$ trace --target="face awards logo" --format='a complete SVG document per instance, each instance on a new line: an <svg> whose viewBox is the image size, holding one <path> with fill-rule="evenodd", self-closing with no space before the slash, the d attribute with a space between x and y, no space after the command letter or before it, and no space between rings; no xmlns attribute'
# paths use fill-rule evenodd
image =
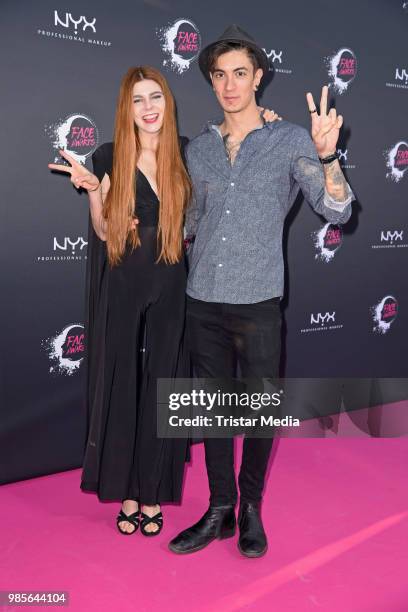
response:
<svg viewBox="0 0 408 612"><path fill-rule="evenodd" d="M404 230L381 230L379 242L371 245L373 249L383 249L408 248L408 243L404 242Z"/></svg>
<svg viewBox="0 0 408 612"><path fill-rule="evenodd" d="M343 234L341 226L327 223L319 230L312 233L313 242L317 252L315 256L315 259L328 263L333 260L335 254L342 244L343 240Z"/></svg>
<svg viewBox="0 0 408 612"><path fill-rule="evenodd" d="M404 174L408 167L408 143L404 141L400 141L392 147L384 152L386 160L386 165L389 170L386 175L386 177L397 183L403 178Z"/></svg>
<svg viewBox="0 0 408 612"><path fill-rule="evenodd" d="M408 69L404 68L396 68L395 73L394 82L386 82L386 86L389 87L401 89L408 89Z"/></svg>
<svg viewBox="0 0 408 612"><path fill-rule="evenodd" d="M54 337L48 338L42 341L42 348L46 351L51 362L50 373L62 374L70 376L74 374L79 368L83 358L85 349L84 342L84 326L81 324L73 324L66 327Z"/></svg>
<svg viewBox="0 0 408 612"><path fill-rule="evenodd" d="M310 318L310 323L311 327L300 329L301 333L305 333L323 331L330 331L343 328L343 324L336 324L336 312L335 311L331 312L324 312L326 313L319 312L315 313L311 313Z"/></svg>
<svg viewBox="0 0 408 612"><path fill-rule="evenodd" d="M278 73L288 74L292 74L292 69L282 67L283 59L282 60L283 51L281 50L277 51L273 49L269 51L264 47L263 50L267 56L269 61L269 70Z"/></svg>
<svg viewBox="0 0 408 612"><path fill-rule="evenodd" d="M47 28L37 28L37 34L44 37L55 38L107 47L111 46L111 41L99 40L91 37L96 33L96 17L89 18L83 15L74 16L69 12L59 14L58 10L54 10L53 23L53 27L57 29L55 31Z"/></svg>
<svg viewBox="0 0 408 612"><path fill-rule="evenodd" d="M155 31L160 41L162 50L166 57L163 61L163 65L180 74L186 71L197 57L201 48L201 36L197 27L191 20L182 18Z"/></svg>
<svg viewBox="0 0 408 612"><path fill-rule="evenodd" d="M333 88L335 92L341 95L346 91L349 85L355 78L357 71L357 60L353 51L348 48L341 48L332 56L325 57L325 62L327 66L329 76L332 82L328 85Z"/></svg>
<svg viewBox="0 0 408 612"><path fill-rule="evenodd" d="M384 334L389 331L392 323L396 318L398 314L398 303L395 297L388 295L383 298L379 303L370 308L374 323L373 332Z"/></svg>
<svg viewBox="0 0 408 612"><path fill-rule="evenodd" d="M58 152L59 149L63 149L80 163L85 164L86 158L90 156L97 148L99 141L98 130L94 121L88 115L78 113L70 115L54 124L45 127L45 132L51 140L53 148L56 150L55 162L61 162Z"/></svg>
<svg viewBox="0 0 408 612"><path fill-rule="evenodd" d="M86 261L87 257L87 251L85 247L87 247L87 241L81 236L72 239L69 237L65 237L62 239L53 236L53 254L37 256L36 261L41 262L70 261Z"/></svg>

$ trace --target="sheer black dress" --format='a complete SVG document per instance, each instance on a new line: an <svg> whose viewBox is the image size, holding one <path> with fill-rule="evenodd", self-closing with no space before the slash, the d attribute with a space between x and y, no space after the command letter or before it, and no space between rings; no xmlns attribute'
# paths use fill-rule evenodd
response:
<svg viewBox="0 0 408 612"><path fill-rule="evenodd" d="M128 246L120 264L111 268L107 264L106 244L97 237L90 223L88 251L89 257L87 275L87 403L89 427L80 489L97 492L100 500L136 499L147 505L180 500L185 460L189 460L189 442L184 439L157 438L156 386L157 378L189 377L190 373L185 344L185 290L187 273L185 257L175 264L157 263L157 230L159 201L149 182L138 169L135 174L136 186L136 215L139 220L138 229L141 245L132 251ZM111 175L113 156L113 143L104 143L93 155L94 172L101 181L105 173Z"/></svg>

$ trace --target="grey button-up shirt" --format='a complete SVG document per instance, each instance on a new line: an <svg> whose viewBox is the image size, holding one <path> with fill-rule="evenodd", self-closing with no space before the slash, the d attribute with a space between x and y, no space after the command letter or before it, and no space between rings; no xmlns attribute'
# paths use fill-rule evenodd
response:
<svg viewBox="0 0 408 612"><path fill-rule="evenodd" d="M314 210L331 223L344 224L351 215L351 201L355 198L350 188L346 202L340 203L333 200L325 189L324 172L308 130L285 121L274 121L249 133L242 143L232 166L229 161L218 125L210 122L199 136L189 142L186 152L186 159L194 190L193 200L186 214L186 238L195 237L188 250L190 268L186 292L192 297L208 302L253 303L284 295L284 268L282 250L282 236L284 220L300 189Z"/></svg>

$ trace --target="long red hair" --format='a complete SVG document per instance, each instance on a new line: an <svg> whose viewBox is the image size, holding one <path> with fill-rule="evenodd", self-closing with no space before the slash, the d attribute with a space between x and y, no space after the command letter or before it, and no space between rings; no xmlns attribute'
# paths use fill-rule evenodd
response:
<svg viewBox="0 0 408 612"><path fill-rule="evenodd" d="M123 79L120 88L115 120L113 166L109 189L104 204L103 213L107 223L107 245L108 259L111 266L119 264L128 242L133 248L141 246L137 228L131 229L132 216L137 210L135 183L135 170L141 150L141 146L133 114L133 85L143 79L151 79L161 87L165 100L164 115L157 152L157 176L158 194L160 202L157 235L159 250L158 261L163 260L167 263L175 263L180 260L182 252L183 226L184 212L191 195L191 183L182 159L177 128L174 98L165 79L158 70L148 66L137 66L129 69Z"/></svg>

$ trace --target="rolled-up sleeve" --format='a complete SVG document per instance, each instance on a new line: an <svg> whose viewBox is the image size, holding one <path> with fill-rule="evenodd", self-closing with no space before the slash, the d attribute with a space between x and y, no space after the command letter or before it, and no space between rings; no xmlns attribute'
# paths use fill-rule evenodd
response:
<svg viewBox="0 0 408 612"><path fill-rule="evenodd" d="M315 211L323 216L327 221L337 224L343 224L347 222L351 215L351 203L355 198L354 194L349 184L347 182L347 199L344 201L336 201L328 192L325 185L325 177L322 165L319 160L315 146L308 131L303 128L298 128L294 144L294 151L291 169L293 178L299 186L304 196Z"/></svg>

